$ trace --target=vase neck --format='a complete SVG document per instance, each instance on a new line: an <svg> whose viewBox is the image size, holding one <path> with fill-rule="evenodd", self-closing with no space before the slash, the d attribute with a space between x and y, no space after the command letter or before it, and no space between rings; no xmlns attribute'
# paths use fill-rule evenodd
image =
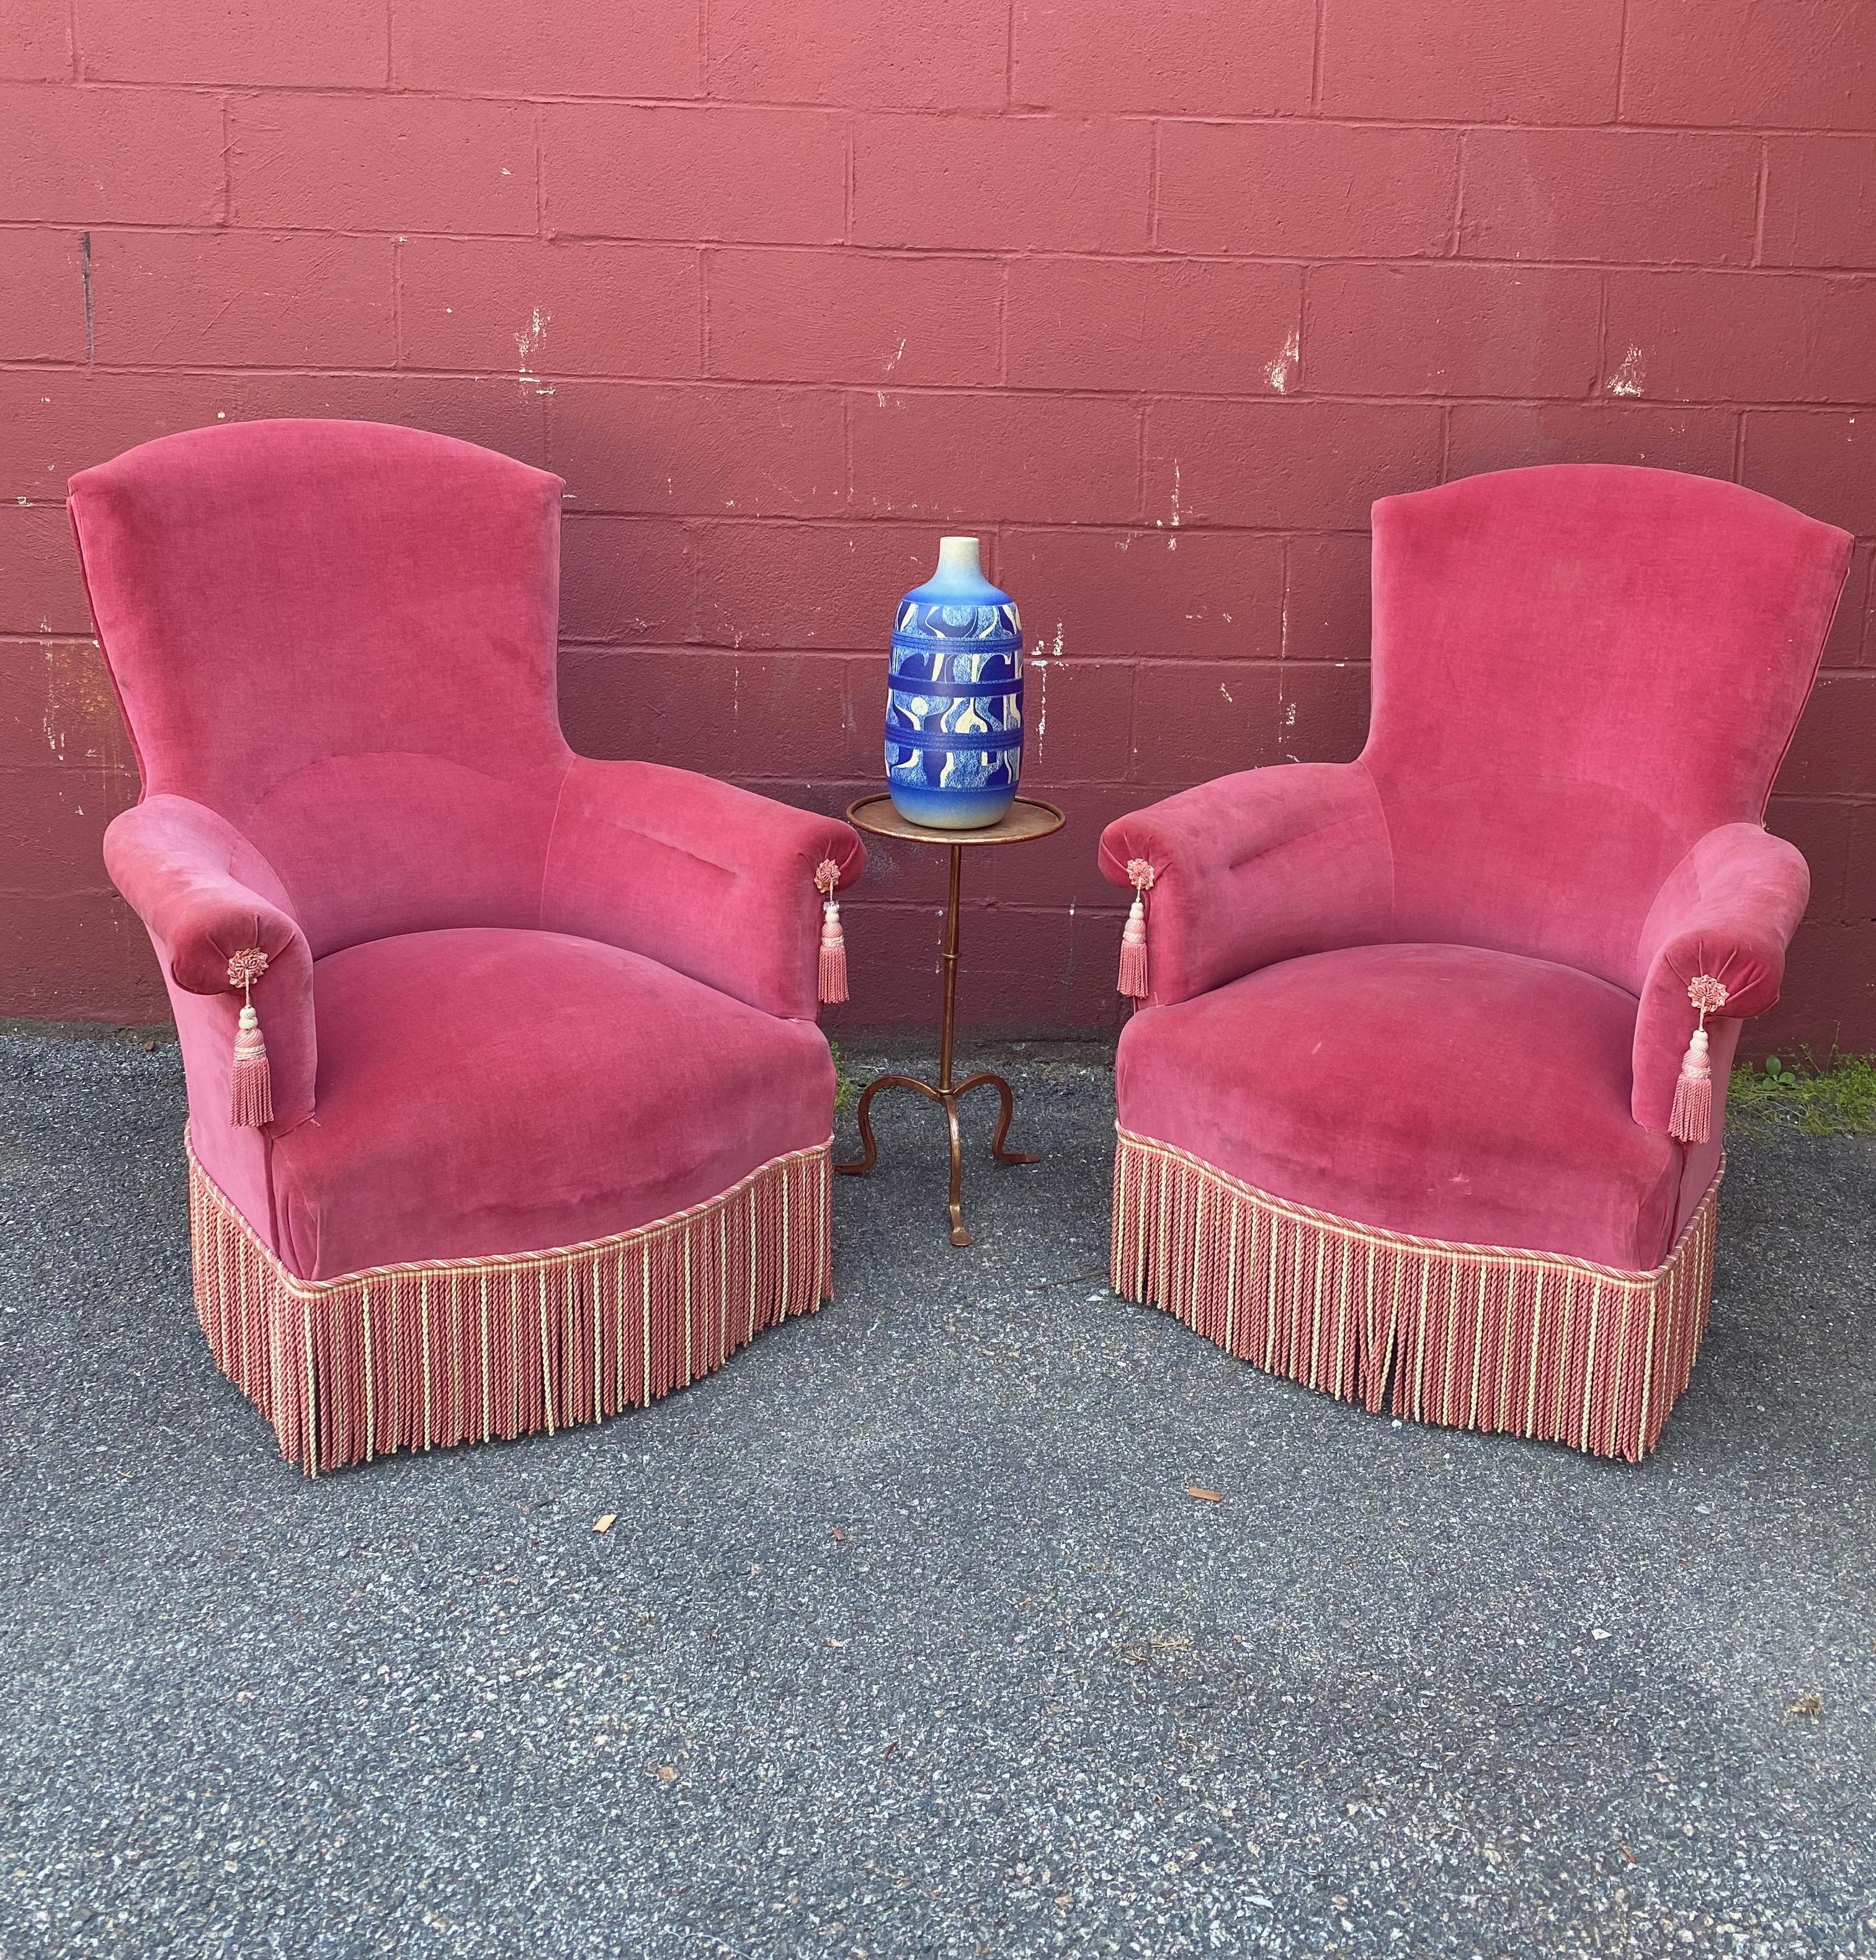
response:
<svg viewBox="0 0 1876 1960"><path fill-rule="evenodd" d="M951 581L962 578L978 581L982 579L979 539L975 536L941 536L938 560L935 579Z"/></svg>

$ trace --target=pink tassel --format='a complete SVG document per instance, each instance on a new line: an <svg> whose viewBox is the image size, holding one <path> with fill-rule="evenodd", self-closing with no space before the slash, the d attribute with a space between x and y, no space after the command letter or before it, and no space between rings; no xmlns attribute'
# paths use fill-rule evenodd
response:
<svg viewBox="0 0 1876 1960"><path fill-rule="evenodd" d="M1704 1026L1707 1014L1724 1006L1729 995L1725 985L1711 975L1700 975L1689 983L1689 999L1699 1011L1699 1021L1684 1055L1671 1106L1669 1132L1674 1139L1689 1144L1708 1141L1711 1130L1712 1093L1709 1038Z"/></svg>
<svg viewBox="0 0 1876 1960"><path fill-rule="evenodd" d="M239 1016L231 1068L233 1124L242 1127L263 1127L273 1121L269 1065L264 1042L251 1001L251 985L268 969L268 956L258 947L237 952L228 962L229 985L243 988L245 1000Z"/></svg>
<svg viewBox="0 0 1876 1960"><path fill-rule="evenodd" d="M1669 1125L1671 1136L1684 1143L1704 1143L1710 1137L1712 1087L1708 1037L1704 1029L1697 1029L1690 1039L1674 1092Z"/></svg>
<svg viewBox="0 0 1876 1960"><path fill-rule="evenodd" d="M1145 999L1149 993L1146 920L1143 894L1154 885L1155 876L1152 866L1145 859L1133 859L1127 863L1127 874L1136 892L1123 931L1117 985L1119 992L1136 1001Z"/></svg>
<svg viewBox="0 0 1876 1960"><path fill-rule="evenodd" d="M819 950L818 994L821 1003L833 1004L846 1002L849 998L846 944L838 904L833 894L839 880L838 868L833 860L823 860L815 870L815 886L823 896L823 918Z"/></svg>

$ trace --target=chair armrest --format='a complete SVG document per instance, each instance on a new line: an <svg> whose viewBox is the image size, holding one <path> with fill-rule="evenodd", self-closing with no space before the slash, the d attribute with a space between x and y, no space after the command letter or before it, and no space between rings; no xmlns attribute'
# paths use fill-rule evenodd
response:
<svg viewBox="0 0 1876 1960"><path fill-rule="evenodd" d="M1632 1113L1636 1122L1650 1131L1667 1131L1680 1063L1699 1018L1687 993L1689 982L1702 973L1718 978L1728 991L1722 1017L1747 1019L1770 1007L1779 998L1787 946L1803 915L1809 895L1809 872L1795 847L1749 822L1737 822L1715 828L1699 838L1664 880L1638 938L1636 969L1643 973L1632 1054ZM1720 1108L1725 1084L1715 1081L1715 1109Z"/></svg>
<svg viewBox="0 0 1876 1960"><path fill-rule="evenodd" d="M842 893L862 870L866 854L857 834L844 822L802 810L686 770L640 762L580 759L568 771L549 838L542 901L541 928L594 938L642 954L772 1014L799 1019L815 1017L821 906L814 874L822 860L834 861Z"/></svg>
<svg viewBox="0 0 1876 1960"><path fill-rule="evenodd" d="M1393 904L1393 856L1379 796L1365 767L1359 763L1279 765L1218 778L1110 822L1100 839L1100 868L1113 883L1127 886L1129 860L1145 859L1155 879L1147 899L1150 1000L1163 1005L1193 997L1278 960L1390 937Z"/></svg>
<svg viewBox="0 0 1876 1960"><path fill-rule="evenodd" d="M268 956L268 970L253 987L253 1002L267 1046L276 1133L295 1125L313 1112L317 1061L310 947L270 865L232 824L203 805L174 794L157 794L121 813L107 829L103 852L111 880L144 923L163 963L191 1070L220 1071L223 1093L196 1106L228 1108L226 1083L242 995L230 986L227 963L234 953L256 946ZM213 1028L226 1035L223 1041L191 1041L190 1033ZM177 997L178 991L205 998L193 1013Z"/></svg>

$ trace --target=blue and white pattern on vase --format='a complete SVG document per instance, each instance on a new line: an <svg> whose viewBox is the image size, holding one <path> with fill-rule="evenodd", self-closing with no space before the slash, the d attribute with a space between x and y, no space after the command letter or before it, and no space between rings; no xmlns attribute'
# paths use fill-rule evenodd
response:
<svg viewBox="0 0 1876 1960"><path fill-rule="evenodd" d="M980 575L976 539L945 539L934 579L906 594L898 604L892 635L884 750L888 788L900 815L928 829L965 829L993 825L1008 811L1016 795L1022 763L1022 634L1017 606Z"/></svg>

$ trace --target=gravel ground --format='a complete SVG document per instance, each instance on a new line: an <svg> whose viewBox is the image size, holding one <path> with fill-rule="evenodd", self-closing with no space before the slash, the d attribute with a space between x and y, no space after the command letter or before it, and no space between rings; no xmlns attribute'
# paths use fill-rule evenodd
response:
<svg viewBox="0 0 1876 1960"><path fill-rule="evenodd" d="M1114 1300L1103 1281L1111 1088L1097 1050L1015 1050L1019 1144L1047 1152L1034 1169L970 1170L970 1252L947 1245L936 1125L924 1105L882 1097L879 1170L837 1186L838 1301L767 1335L711 1381L600 1427L304 1480L207 1357L190 1311L175 1051L0 1035L0 1954L497 1956L1142 1954L1876 1955L1876 1370L1870 1252L1876 1144L1741 1140L1728 1192L1712 1333L1691 1389L1645 1467L1374 1418L1232 1362L1162 1315Z"/></svg>

